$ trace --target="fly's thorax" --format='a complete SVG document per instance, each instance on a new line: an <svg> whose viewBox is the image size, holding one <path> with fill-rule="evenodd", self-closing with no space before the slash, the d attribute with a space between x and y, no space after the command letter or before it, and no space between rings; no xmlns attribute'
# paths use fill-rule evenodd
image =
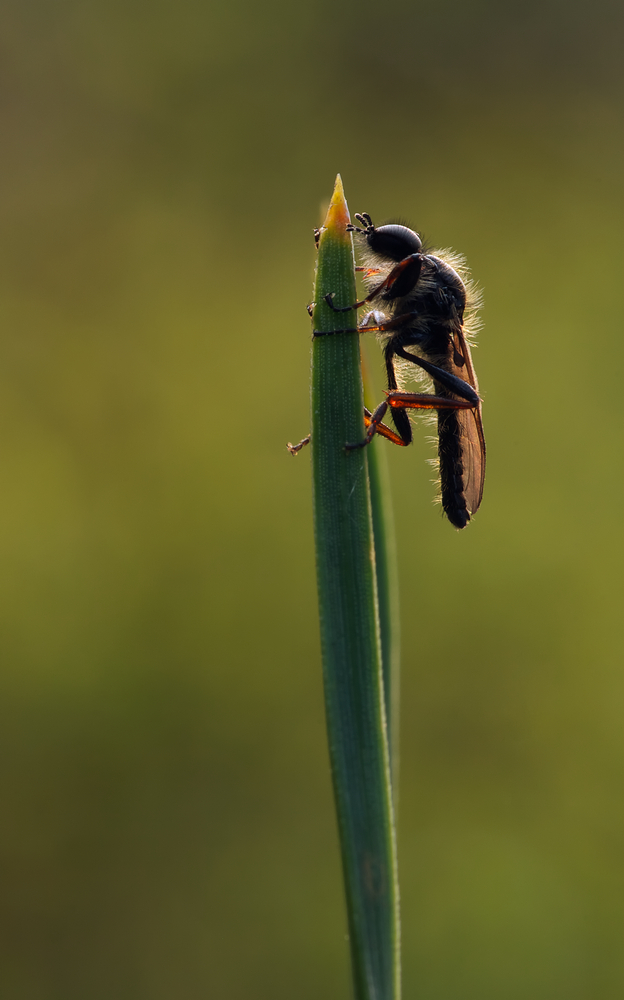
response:
<svg viewBox="0 0 624 1000"><path fill-rule="evenodd" d="M435 255L429 255L424 258L424 270L425 280L422 286L426 284L432 297L432 311L438 310L441 316L446 315L462 318L465 309L467 297L465 284L461 276L450 263Z"/></svg>
<svg viewBox="0 0 624 1000"><path fill-rule="evenodd" d="M478 315L482 302L482 294L470 275L470 271L463 256L449 249L437 250L432 256L441 262L444 268L444 273L455 286L458 281L463 289L463 332L469 343L481 327L481 322Z"/></svg>
<svg viewBox="0 0 624 1000"><path fill-rule="evenodd" d="M478 311L481 304L481 296L472 279L464 258L450 249L427 252L428 248L423 247L423 266L414 288L400 297L387 299L382 293L371 303L383 307L383 316L388 322L405 313L413 314L405 331L416 353L445 369L449 369L451 365L452 338L459 325L468 344L472 344L480 326ZM365 235L357 235L359 263L375 272L363 275L363 280L369 294L382 284L396 265L395 261L383 257L374 251ZM400 336L400 330L378 334L378 339L383 343ZM381 310L378 323L382 323Z"/></svg>

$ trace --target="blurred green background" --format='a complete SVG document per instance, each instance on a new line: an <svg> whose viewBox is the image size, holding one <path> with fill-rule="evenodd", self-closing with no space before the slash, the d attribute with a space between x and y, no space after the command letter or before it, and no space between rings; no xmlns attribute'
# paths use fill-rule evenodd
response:
<svg viewBox="0 0 624 1000"><path fill-rule="evenodd" d="M402 774L399 839L403 910L405 997L421 1000L619 1000L624 989L624 694L622 626L622 214L623 8L614 2L492 2L286 3L110 0L7 1L0 14L2 58L0 433L1 852L2 870L0 993L9 1000L314 1000L349 996L348 949L324 730L311 527L309 455L292 460L284 447L308 431L312 235L339 169L352 210L409 221L433 242L464 252L485 295L484 327L475 356L484 396L489 463L484 503L475 523L459 535L435 508L424 432L409 453L388 447L400 548L403 635Z"/></svg>

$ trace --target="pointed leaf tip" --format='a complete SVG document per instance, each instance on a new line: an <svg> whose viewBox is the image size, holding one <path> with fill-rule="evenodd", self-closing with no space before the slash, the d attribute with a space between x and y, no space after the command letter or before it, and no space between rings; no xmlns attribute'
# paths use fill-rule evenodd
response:
<svg viewBox="0 0 624 1000"><path fill-rule="evenodd" d="M340 174L338 174L336 178L334 189L324 224L324 228L332 231L332 235L347 238L350 236L346 232L346 227L350 222L350 218L347 204L345 198L343 186Z"/></svg>

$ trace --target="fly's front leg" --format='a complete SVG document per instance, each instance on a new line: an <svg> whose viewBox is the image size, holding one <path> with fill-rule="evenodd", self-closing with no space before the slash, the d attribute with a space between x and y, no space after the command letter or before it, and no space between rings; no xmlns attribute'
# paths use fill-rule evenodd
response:
<svg viewBox="0 0 624 1000"><path fill-rule="evenodd" d="M361 266L356 266L355 271L359 273L364 273L368 277L380 274L381 270L377 268L373 268Z"/></svg>
<svg viewBox="0 0 624 1000"><path fill-rule="evenodd" d="M380 295L389 300L404 296L413 290L419 279L422 268L423 255L413 253L395 265L385 279L362 300L348 306L338 307L333 304L334 293L327 293L324 298L328 305L336 312L344 312L359 308L367 303L371 302Z"/></svg>

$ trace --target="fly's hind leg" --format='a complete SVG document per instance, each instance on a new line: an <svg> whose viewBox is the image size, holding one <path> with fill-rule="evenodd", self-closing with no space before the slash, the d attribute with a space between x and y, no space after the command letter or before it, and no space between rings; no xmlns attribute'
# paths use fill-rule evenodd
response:
<svg viewBox="0 0 624 1000"><path fill-rule="evenodd" d="M366 436L363 441L354 443L347 443L344 448L349 451L364 447L369 444L376 432L399 446L405 446L409 444L411 439L405 440L398 434L382 423L383 418L387 412L389 404L387 400L382 401L372 413L365 408L365 424L367 428Z"/></svg>
<svg viewBox="0 0 624 1000"><path fill-rule="evenodd" d="M411 421L408 414L405 409L398 409L396 408L392 410L392 421L401 438L405 444L411 443L413 437ZM391 337L387 343L384 350L384 355L387 378L387 392L393 392L398 390L398 386L394 362L394 353L393 342L394 338Z"/></svg>
<svg viewBox="0 0 624 1000"><path fill-rule="evenodd" d="M477 406L480 401L478 394L474 388L466 381L420 357L410 353L404 347L392 347L392 353L415 365L425 371L433 380L438 382L444 387L467 401L471 407Z"/></svg>
<svg viewBox="0 0 624 1000"><path fill-rule="evenodd" d="M374 414L371 414L370 410L364 407L364 421L370 435L377 433L398 445L404 446L410 442L405 441L389 427L381 422L382 418L388 407L388 403L385 401L376 409ZM288 443L287 447L290 453L294 456L311 442L311 434L309 434L296 445ZM362 446L368 442L368 440L359 445L346 445L347 450Z"/></svg>
<svg viewBox="0 0 624 1000"><path fill-rule="evenodd" d="M428 394L393 391L387 394L387 398L378 406L372 414L366 411L365 422L367 426L367 434L363 441L355 443L350 443L345 446L347 450L351 450L364 447L371 442L375 434L379 434L396 444L402 446L407 446L411 441L411 426L409 436L395 433L382 422L388 408L399 411L404 411L408 409L431 410L442 410L473 409L475 405L465 400L456 400Z"/></svg>
<svg viewBox="0 0 624 1000"><path fill-rule="evenodd" d="M399 446L404 447L411 443L411 425L409 429L409 434L398 434L382 422L389 408L401 413L408 409L441 409L450 410L474 408L472 403L462 400L455 400L444 397L426 394L393 391L388 393L386 399L372 412L364 408L364 419L367 430L366 436L363 441L355 443L349 443L345 445L346 450L354 450L368 445L374 436L378 434ZM298 444L294 445L289 442L287 448L291 454L295 455L311 442L311 434L307 434Z"/></svg>

